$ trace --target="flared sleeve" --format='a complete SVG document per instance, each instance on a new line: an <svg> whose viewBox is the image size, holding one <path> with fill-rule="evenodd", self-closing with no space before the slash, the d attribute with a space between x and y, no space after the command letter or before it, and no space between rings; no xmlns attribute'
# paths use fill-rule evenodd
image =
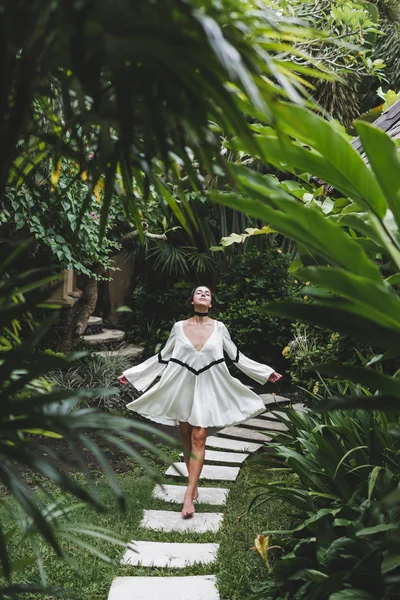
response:
<svg viewBox="0 0 400 600"><path fill-rule="evenodd" d="M232 340L228 330L225 325L221 323L222 328L223 348L226 353L241 371L251 378L261 384L266 383L271 375L275 370L267 365L257 362L247 357L240 352Z"/></svg>
<svg viewBox="0 0 400 600"><path fill-rule="evenodd" d="M145 361L124 371L123 374L130 383L139 391L145 391L154 381L157 377L161 376L168 363L175 345L176 337L176 327L174 324L169 337L164 347L158 354L151 357Z"/></svg>

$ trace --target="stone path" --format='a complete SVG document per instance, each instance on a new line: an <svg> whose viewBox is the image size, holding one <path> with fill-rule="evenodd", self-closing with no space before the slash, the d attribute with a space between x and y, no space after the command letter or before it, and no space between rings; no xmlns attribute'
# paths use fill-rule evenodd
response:
<svg viewBox="0 0 400 600"><path fill-rule="evenodd" d="M157 543L142 541L135 541L133 549L128 549L125 553L122 560L122 564L135 566L139 565L143 566L154 567L183 568L198 563L207 564L215 561L219 545L215 543Z"/></svg>
<svg viewBox="0 0 400 600"><path fill-rule="evenodd" d="M282 397L266 394L262 396L267 410L256 418L250 419L239 426L227 427L207 439L205 464L200 479L213 482L226 482L235 481L239 473L240 466L251 453L255 452L271 439L265 432L284 431L285 427L277 418L279 406L290 401ZM137 577L133 576L117 577L113 580L107 600L220 600L215 576L211 574L202 576ZM219 543L177 543L142 541L132 540L128 545L120 564L133 567L138 566L150 568L169 568L175 570L197 564L209 565L211 572L219 547ZM173 511L167 510L144 510L141 526L143 530L186 533L204 533L209 532L217 534L223 521L223 512L196 512L192 519L183 519L180 512ZM168 503L182 504L185 485L166 484L156 485L153 491L153 497ZM221 507L225 505L229 492L227 487L201 487L198 503ZM175 463L168 468L165 474L171 481L183 480L187 475L187 470L181 453L181 463ZM300 412L304 410L303 405L298 404L294 407Z"/></svg>
<svg viewBox="0 0 400 600"><path fill-rule="evenodd" d="M229 481L235 481L239 473L239 467L216 466L204 464L199 480ZM170 466L166 472L166 475L184 480L186 480L188 474L186 465L183 463L175 463Z"/></svg>
<svg viewBox="0 0 400 600"><path fill-rule="evenodd" d="M181 485L156 485L153 491L153 497L160 499L166 502L182 504L186 487ZM198 503L214 505L225 505L227 496L230 490L223 488L211 488L201 487L201 495L199 498Z"/></svg>

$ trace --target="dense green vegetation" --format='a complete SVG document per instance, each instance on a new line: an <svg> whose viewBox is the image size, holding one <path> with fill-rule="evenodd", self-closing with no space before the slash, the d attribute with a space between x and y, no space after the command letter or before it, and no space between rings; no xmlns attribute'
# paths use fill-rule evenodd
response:
<svg viewBox="0 0 400 600"><path fill-rule="evenodd" d="M283 555L271 550L275 562L264 585L260 586L253 598L282 599L287 597L304 598L346 598L355 597L365 599L381 598L394 599L398 596L399 538L399 513L396 495L400 478L397 458L399 454L399 439L391 431L390 421L384 413L364 410L352 411L336 411L325 414L300 414L289 408L281 419L288 427L287 433L276 435L272 444L274 464L273 468L286 474L281 482L270 482L262 477L257 478L263 490L255 500L258 506L281 499L296 508L299 521L293 529L285 531L283 527L268 531L271 545L286 548Z"/></svg>
<svg viewBox="0 0 400 600"><path fill-rule="evenodd" d="M63 561L39 539L36 546L43 556L43 569L47 583L51 590L46 598L54 598L59 592L63 598L70 593L74 596L84 596L89 600L106 598L113 578L117 575L144 576L148 574L148 568L121 566L119 562L127 540L137 540L173 542L214 542L217 536L220 547L216 564L211 567L218 577L221 598L225 600L246 600L251 592L251 585L263 583L264 576L264 564L254 549L255 540L263 529L283 526L289 529L295 521L288 513L282 501L278 499L266 506L247 514L249 500L254 492L249 495L249 488L256 483L257 460L253 457L242 470L239 478L232 487L226 509L223 526L218 534L188 534L153 532L141 529L140 524L144 509L165 509L165 504L151 496L155 481L132 460L126 459L121 464L122 470L118 477L126 498L127 510L122 514L118 509L113 492L100 472L94 472L96 489L103 504L108 507L107 513L98 515L93 508L78 505L74 514L74 523L68 531L68 514L62 518L59 525L61 534L65 540L66 561ZM26 562L23 571L23 582L40 584L40 569L31 559L31 547L26 545L21 553L22 536L15 536L10 547L11 555ZM99 528L91 539L82 535L82 543L67 536L77 527L91 531L94 520ZM16 510L9 498L0 512L2 521L10 526ZM182 575L201 575L210 573L210 566L195 565L179 571ZM161 478L166 466L154 461L148 452L147 457ZM170 569L156 568L151 570L153 576L171 576ZM178 460L178 451L164 448L169 461ZM197 505L198 512L209 512L221 508L210 505ZM26 596L31 600L36 600L43 595L33 593ZM71 502L71 497L62 497L62 503L67 507ZM56 494L56 487L46 484L45 489ZM179 505L171 505L170 510L180 511ZM87 543L92 546L93 552L88 554Z"/></svg>
<svg viewBox="0 0 400 600"><path fill-rule="evenodd" d="M67 533L78 544L85 531L65 528L65 511L77 508L54 499L56 491L73 495L87 506L85 530L97 539L93 510L103 511L114 495L122 507L127 493L131 502L149 497L150 478L135 498L132 479L116 476L98 440L122 451L157 476L143 448L162 459L166 452L154 444L151 427L86 405L91 400L104 409L107 394L120 402L122 394L108 388L118 367L71 352L90 312L89 304L71 311L68 355L58 355L39 344L54 323L45 301L62 268L72 267L81 274L84 291L91 287L94 308L98 282L122 242L136 269L136 285L127 300L132 310L122 323L133 341L146 340L148 353L162 340L174 320L187 314L186 294L193 283L204 282L216 287L216 314L225 321L244 350L264 361L284 352L298 381L312 392L309 416L286 413L290 434L277 437L273 456L289 477L278 483L260 465L257 475L268 499L295 505L300 526L287 525L284 507L275 526L261 505L254 514L260 527L287 531L279 534L281 555L266 561L264 573L246 561L246 581L234 579L235 557L226 548L220 574L221 594L233 599L232 580L239 600L253 584L253 594L266 598L389 600L395 596L400 577L398 440L400 407L399 365L400 331L400 162L396 142L368 122L353 118L381 102L377 89L398 91L399 17L396 3L388 0L314 3L300 0L205 2L175 0L143 2L135 8L128 0L72 3L15 0L1 11L2 61L0 183L1 204L0 391L1 400L0 477L9 497L2 502L0 540L3 597L21 597L33 583L48 584L40 564L56 555L65 559ZM64 474L57 466L63 455L53 447L61 437L69 446L83 475ZM108 478L97 485L86 465L87 453L93 455ZM52 495L31 488L33 473L51 482ZM14 549L24 539L30 542L29 564L20 561ZM125 537L128 529L118 530L116 512L103 521ZM350 143L354 131L361 139L364 159ZM243 535L227 516L228 537ZM149 228L168 239L146 237ZM229 513L244 507L245 493ZM139 517L135 511L130 524L132 536ZM14 525L3 509L13 507ZM32 235L34 244L20 243Z"/></svg>

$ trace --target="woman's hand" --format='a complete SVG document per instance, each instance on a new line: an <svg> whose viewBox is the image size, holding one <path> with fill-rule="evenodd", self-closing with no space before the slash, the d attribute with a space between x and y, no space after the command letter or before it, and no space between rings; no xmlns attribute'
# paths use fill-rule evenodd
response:
<svg viewBox="0 0 400 600"><path fill-rule="evenodd" d="M118 382L123 385L125 385L129 384L129 382L124 375L120 375L122 376L118 377Z"/></svg>
<svg viewBox="0 0 400 600"><path fill-rule="evenodd" d="M268 381L272 383L277 383L281 378L282 380L282 375L276 372L273 372L270 376Z"/></svg>

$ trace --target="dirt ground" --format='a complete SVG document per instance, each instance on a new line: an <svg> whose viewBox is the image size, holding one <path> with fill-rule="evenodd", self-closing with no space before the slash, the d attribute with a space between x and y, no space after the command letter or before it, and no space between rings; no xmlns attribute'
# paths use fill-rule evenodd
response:
<svg viewBox="0 0 400 600"><path fill-rule="evenodd" d="M53 453L53 464L55 463L59 472L66 474L75 473L81 471L81 466L70 445L64 439L53 439L49 438L35 437L33 444L33 449L38 456L43 456ZM132 459L123 451L97 435L90 435L91 439L95 441L101 451L107 459L116 473L124 473L132 470ZM90 451L79 442L79 441L75 444L84 456L86 465L88 466L90 471L100 471L100 467ZM155 428L171 436L174 440L179 441L179 432L178 428L164 426L153 423ZM146 438L156 444L168 445L164 439L157 436L147 434ZM143 450L142 446L138 443L130 443L130 446L139 452ZM132 433L137 433L133 424L132 429ZM162 463L156 457L153 461Z"/></svg>

